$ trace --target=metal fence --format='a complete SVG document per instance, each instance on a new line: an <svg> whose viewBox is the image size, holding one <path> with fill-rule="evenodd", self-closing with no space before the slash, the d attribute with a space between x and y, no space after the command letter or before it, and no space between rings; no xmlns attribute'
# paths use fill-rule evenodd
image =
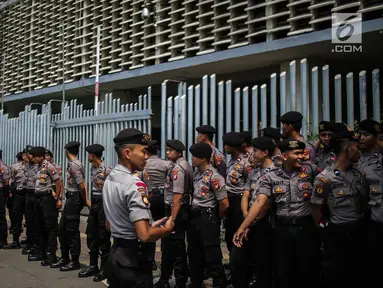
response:
<svg viewBox="0 0 383 288"><path fill-rule="evenodd" d="M231 80L218 82L215 74L202 77L202 85L190 86L186 89L186 83L179 83L178 95L172 96L167 94L167 82L162 83L162 103L161 107L162 115L161 123L162 129L161 139L162 157L165 157L165 139L178 138L188 147L194 143L197 133L194 129L200 125L209 124L217 128L216 144L222 152L223 148L222 135L230 131L239 131L252 129L254 138L258 133L258 124L262 128L269 126L279 127L279 116L290 110L300 111L304 117L302 133L305 137L313 138L317 134L318 124L320 120L333 120L339 122L346 122L352 129L356 119L362 120L367 118L367 108L371 111L374 119L380 122L381 117L380 102L379 69L371 71L371 83L367 83L367 71L362 71L356 76L351 72L346 75L344 82L344 75L338 74L330 80L330 68L327 64L322 67L315 66L309 72L309 65L307 59L302 59L299 63L295 60L290 63L288 71L281 72L278 77L277 73L270 74L270 83L260 83L256 85L233 89ZM189 162L192 156L186 151ZM369 101L372 107L367 107ZM366 93L371 90L371 95ZM358 104L360 109L355 109ZM354 88L358 86L358 91ZM355 98L359 96L359 101Z"/></svg>
<svg viewBox="0 0 383 288"><path fill-rule="evenodd" d="M51 114L51 101L42 106L40 115L36 109L32 109L33 104L26 106L24 111L19 114L19 117L9 119L8 115L0 112L0 130L1 128L0 148L3 150L4 162L10 165L15 162L15 155L27 145L40 145L45 147L51 149L55 157L54 161L62 167L64 172L67 165L64 148L65 144L70 141L79 141L81 144L78 158L84 165L87 180L90 181L90 166L87 160L87 154L84 148L90 144L99 143L105 147L104 158L104 162L111 167L115 167L117 159L114 149L113 139L122 129L129 128L136 128L141 130L146 133L151 133L151 119L152 115L151 98L151 87L149 87L147 93L138 97L138 102L126 104L121 104L120 99L113 99L111 94L107 94L104 101L100 101L95 109L83 109L83 105L78 105L76 99L62 104L61 113L55 114Z"/></svg>

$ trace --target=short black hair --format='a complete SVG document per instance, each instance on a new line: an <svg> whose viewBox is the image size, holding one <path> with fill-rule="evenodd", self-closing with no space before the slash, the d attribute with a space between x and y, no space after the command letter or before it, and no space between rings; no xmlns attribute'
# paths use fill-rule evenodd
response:
<svg viewBox="0 0 383 288"><path fill-rule="evenodd" d="M351 141L347 140L330 140L330 146L333 150L334 152L337 156L343 152L345 147L351 143Z"/></svg>
<svg viewBox="0 0 383 288"><path fill-rule="evenodd" d="M157 155L159 148L160 147L156 144L157 145L153 145L147 148L148 153L151 155Z"/></svg>
<svg viewBox="0 0 383 288"><path fill-rule="evenodd" d="M302 127L302 122L297 122L290 125L293 127L294 131L299 132L300 132L300 131Z"/></svg>
<svg viewBox="0 0 383 288"><path fill-rule="evenodd" d="M98 152L96 153L91 153L94 154L97 158L101 159L103 154L103 152Z"/></svg>
<svg viewBox="0 0 383 288"><path fill-rule="evenodd" d="M214 135L213 133L202 133L206 135L206 136L209 140L211 143L213 141Z"/></svg>
<svg viewBox="0 0 383 288"><path fill-rule="evenodd" d="M79 153L79 148L78 146L76 147L69 147L65 149L71 154L77 156Z"/></svg>

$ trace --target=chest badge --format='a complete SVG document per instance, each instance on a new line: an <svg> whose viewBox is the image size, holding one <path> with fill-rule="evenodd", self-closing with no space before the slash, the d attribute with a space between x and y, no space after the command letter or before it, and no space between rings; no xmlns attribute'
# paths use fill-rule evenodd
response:
<svg viewBox="0 0 383 288"><path fill-rule="evenodd" d="M104 173L102 171L99 175L102 177L104 177Z"/></svg>
<svg viewBox="0 0 383 288"><path fill-rule="evenodd" d="M205 176L202 178L206 181L209 181L209 176L205 175L207 176Z"/></svg>
<svg viewBox="0 0 383 288"><path fill-rule="evenodd" d="M283 189L281 187L277 187L274 189L275 193L282 193L283 191Z"/></svg>
<svg viewBox="0 0 383 288"><path fill-rule="evenodd" d="M376 187L371 187L371 191L372 193L376 193L377 191Z"/></svg>
<svg viewBox="0 0 383 288"><path fill-rule="evenodd" d="M146 194L144 193L141 194L143 203L147 206L148 204L149 206L149 201Z"/></svg>
<svg viewBox="0 0 383 288"><path fill-rule="evenodd" d="M316 191L316 193L320 195L323 194L324 190L322 187L317 187L315 191Z"/></svg>
<svg viewBox="0 0 383 288"><path fill-rule="evenodd" d="M308 192L305 192L303 195L304 200L305 199L309 199L309 195L310 196Z"/></svg>
<svg viewBox="0 0 383 288"><path fill-rule="evenodd" d="M301 178L307 178L308 176L309 175L303 172L298 176Z"/></svg>
<svg viewBox="0 0 383 288"><path fill-rule="evenodd" d="M177 180L178 178L178 169L177 171L176 169L172 171L173 177L172 178L173 180Z"/></svg>
<svg viewBox="0 0 383 288"><path fill-rule="evenodd" d="M345 194L344 191L341 190L337 192L338 197L339 196L343 196Z"/></svg>
<svg viewBox="0 0 383 288"><path fill-rule="evenodd" d="M303 189L308 189L309 187L308 183L304 183L302 186Z"/></svg>
<svg viewBox="0 0 383 288"><path fill-rule="evenodd" d="M239 170L240 168L241 170L241 165L239 164L238 164L234 167Z"/></svg>
<svg viewBox="0 0 383 288"><path fill-rule="evenodd" d="M101 189L103 185L103 183L100 179L97 183L99 189Z"/></svg>
<svg viewBox="0 0 383 288"><path fill-rule="evenodd" d="M217 190L221 189L220 188L220 183L219 179L213 179L212 181L214 189Z"/></svg>

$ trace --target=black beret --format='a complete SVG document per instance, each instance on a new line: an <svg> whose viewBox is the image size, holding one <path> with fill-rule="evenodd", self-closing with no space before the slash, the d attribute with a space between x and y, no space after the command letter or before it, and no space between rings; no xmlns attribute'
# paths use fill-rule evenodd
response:
<svg viewBox="0 0 383 288"><path fill-rule="evenodd" d="M292 139L284 139L279 142L278 147L280 150L282 152L294 150L305 149L306 145L304 142L298 140Z"/></svg>
<svg viewBox="0 0 383 288"><path fill-rule="evenodd" d="M264 137L269 137L275 139L277 139L279 141L281 137L281 134L279 130L275 128L271 127L267 127L261 130L261 136Z"/></svg>
<svg viewBox="0 0 383 288"><path fill-rule="evenodd" d="M241 132L241 133L245 140L245 142L251 142L252 138L252 130L248 130L250 131L245 131Z"/></svg>
<svg viewBox="0 0 383 288"><path fill-rule="evenodd" d="M229 132L225 134L224 134L222 138L224 144L228 145L232 147L241 147L244 142L246 142L246 138L245 137L242 133L238 132Z"/></svg>
<svg viewBox="0 0 383 288"><path fill-rule="evenodd" d="M212 126L208 125L203 125L198 127L197 126L196 131L200 133L205 133L214 134L216 133L216 129Z"/></svg>
<svg viewBox="0 0 383 288"><path fill-rule="evenodd" d="M50 156L53 157L53 153L48 149L46 149L45 152L45 154Z"/></svg>
<svg viewBox="0 0 383 288"><path fill-rule="evenodd" d="M192 155L197 158L204 159L210 159L212 153L212 149L210 145L206 143L202 142L200 143L198 143L191 146L189 150Z"/></svg>
<svg viewBox="0 0 383 288"><path fill-rule="evenodd" d="M362 130L366 131L371 134L376 135L379 133L380 133L380 126L379 122L369 119L368 119L361 121L359 124L359 129L357 130Z"/></svg>
<svg viewBox="0 0 383 288"><path fill-rule="evenodd" d="M154 146L158 144L158 141L156 140L150 140L148 143L148 148L152 148L150 147Z"/></svg>
<svg viewBox="0 0 383 288"><path fill-rule="evenodd" d="M333 132L337 133L336 132L344 131L348 131L347 127L344 123L338 122L332 124L333 128Z"/></svg>
<svg viewBox="0 0 383 288"><path fill-rule="evenodd" d="M22 158L23 154L23 152L18 152L16 156L16 158Z"/></svg>
<svg viewBox="0 0 383 288"><path fill-rule="evenodd" d="M360 134L356 132L352 131L351 131L345 130L347 131L342 131L336 132L332 139L334 141L339 141L343 140L354 141L358 142L360 138Z"/></svg>
<svg viewBox="0 0 383 288"><path fill-rule="evenodd" d="M22 151L25 153L30 153L30 152L33 147L34 146L28 145L27 145L25 149Z"/></svg>
<svg viewBox="0 0 383 288"><path fill-rule="evenodd" d="M114 142L116 145L129 144L135 144L146 145L149 143L150 139L150 135L144 133L137 129L133 128L128 128L119 132L117 136L114 138Z"/></svg>
<svg viewBox="0 0 383 288"><path fill-rule="evenodd" d="M0 149L0 153L2 153L4 151Z"/></svg>
<svg viewBox="0 0 383 288"><path fill-rule="evenodd" d="M333 132L334 130L334 124L336 124L328 121L322 121L320 122L319 123L319 132L329 131Z"/></svg>
<svg viewBox="0 0 383 288"><path fill-rule="evenodd" d="M104 151L105 150L104 146L103 146L99 144L93 144L88 146L84 149L89 153L100 153Z"/></svg>
<svg viewBox="0 0 383 288"><path fill-rule="evenodd" d="M65 146L64 148L66 149L69 148L76 148L80 146L80 143L77 141L70 141L72 142L68 142Z"/></svg>
<svg viewBox="0 0 383 288"><path fill-rule="evenodd" d="M253 147L262 150L269 150L267 151L273 150L277 147L276 143L269 137L257 137L252 140L252 143Z"/></svg>
<svg viewBox="0 0 383 288"><path fill-rule="evenodd" d="M38 147L33 147L30 151L30 153L32 156L41 157L45 156L45 149L46 148L42 147L36 146Z"/></svg>
<svg viewBox="0 0 383 288"><path fill-rule="evenodd" d="M298 122L302 122L303 117L302 114L296 111L289 111L280 117L280 122L289 124L293 124Z"/></svg>
<svg viewBox="0 0 383 288"><path fill-rule="evenodd" d="M180 141L175 139L171 140L167 140L166 143L167 146L174 149L175 150L179 151L183 151L187 149L186 148L184 144Z"/></svg>

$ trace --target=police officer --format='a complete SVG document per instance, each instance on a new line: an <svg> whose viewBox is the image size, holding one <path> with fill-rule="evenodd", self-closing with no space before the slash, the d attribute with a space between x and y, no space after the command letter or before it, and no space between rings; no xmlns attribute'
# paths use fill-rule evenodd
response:
<svg viewBox="0 0 383 288"><path fill-rule="evenodd" d="M328 205L330 212L330 223L328 227L327 238L325 245L325 257L328 267L328 271L324 274L327 281L326 286L331 287L345 287L362 285L365 281L364 269L360 263L367 263L363 257L365 244L363 240L364 236L363 223L363 199L367 194L363 186L362 179L362 174L352 165L358 162L359 156L358 146L359 134L349 131L337 132L331 141L331 145L336 155L336 162L327 168L316 177L311 201L313 204L313 216L318 224L321 217L322 204Z"/></svg>
<svg viewBox="0 0 383 288"><path fill-rule="evenodd" d="M235 132L227 132L222 138L224 145L224 149L227 154L231 155L231 159L227 166L227 170L226 187L229 204L229 207L226 215L225 228L225 240L230 253L233 245L232 239L235 232L243 221L243 217L241 209L241 200L244 190L244 186L247 181L248 175L252 169L250 164L242 153L242 145L246 140L241 133Z"/></svg>
<svg viewBox="0 0 383 288"><path fill-rule="evenodd" d="M231 272L233 284L234 288L245 287L270 287L271 272L270 265L270 247L271 233L268 221L268 217L264 217L255 226L251 227L247 234L248 241L244 242L242 247L233 246L230 262ZM252 140L254 157L260 165L259 168L253 169L250 174L244 187L244 193L241 204L242 211L244 219L247 216L249 209L256 199L258 194L261 182L265 174L276 168L275 167L271 158L277 146L275 142L269 137L259 137Z"/></svg>
<svg viewBox="0 0 383 288"><path fill-rule="evenodd" d="M334 123L326 121L321 121L319 124L319 133L318 137L319 143L319 148L313 161L314 164L317 165L320 170L324 170L327 166L331 166L335 161L335 154L330 148L330 141L332 136L334 132Z"/></svg>
<svg viewBox="0 0 383 288"><path fill-rule="evenodd" d="M6 205L7 199L9 196L9 183L10 177L9 168L3 163L2 158L2 150L0 150L0 249L4 248L4 247L8 246L7 239L8 231L6 217Z"/></svg>
<svg viewBox="0 0 383 288"><path fill-rule="evenodd" d="M150 211L150 204L147 196L146 185L139 178L134 175L134 171L143 171L147 158L146 148L150 138L137 129L129 128L121 131L114 139L115 147L118 157L118 164L111 172L104 183L103 192L103 203L106 217L114 240L108 260L107 275L111 288L140 287L153 287L152 264L152 259L156 241L170 233L175 225L171 216L163 225L164 218L153 223Z"/></svg>
<svg viewBox="0 0 383 288"><path fill-rule="evenodd" d="M275 169L264 175L258 195L247 216L234 236L233 240L238 247L242 245L246 230L253 222L257 223L271 206L270 198L276 205L276 214L273 244L275 277L275 287L306 287L309 282L311 287L317 284L319 268L318 266L319 238L312 216L310 197L312 190L312 182L318 169L308 164L303 164L304 158L305 143L294 139L283 139L278 145L284 159L282 167Z"/></svg>
<svg viewBox="0 0 383 288"><path fill-rule="evenodd" d="M302 127L302 122L303 118L302 114L296 111L289 111L280 117L280 121L282 124L282 137L285 139L293 139L298 140L305 143L306 146L305 151L304 160L310 162L314 159L315 155L315 149L313 145L305 140L303 136L299 133Z"/></svg>
<svg viewBox="0 0 383 288"><path fill-rule="evenodd" d="M360 134L359 148L361 152L361 156L358 164L358 168L362 173L366 167L372 163L377 162L381 158L381 154L379 153L379 149L377 145L377 135L380 131L380 127L379 123L373 120L368 119L360 122L358 131Z"/></svg>
<svg viewBox="0 0 383 288"><path fill-rule="evenodd" d="M23 190L24 177L24 172L23 153L19 152L16 156L17 162L10 166L10 171L11 177L10 177L13 202L13 208L11 214L11 222L13 238L13 242L9 245L8 249L17 249L21 248L19 239L22 232L22 222L25 209L25 190Z"/></svg>
<svg viewBox="0 0 383 288"><path fill-rule="evenodd" d="M33 147L28 144L24 150L26 155L25 161L28 161L24 165L24 174L25 176L24 180L25 198L25 217L27 229L26 232L27 239L26 240L26 246L23 249L21 254L28 255L28 261L33 261L36 256L36 252L40 249L36 249L39 244L38 239L36 235L35 218L35 195L34 195L36 175L38 167L38 165L33 163L33 157L30 152ZM35 261L41 261L36 259Z"/></svg>
<svg viewBox="0 0 383 288"><path fill-rule="evenodd" d="M275 149L271 155L271 158L273 162L276 167L280 167L283 163L283 159L282 159L280 151L278 147L279 142L281 138L281 135L280 130L277 129L272 127L266 127L261 130L261 137L268 137L272 139L276 144L276 145Z"/></svg>
<svg viewBox="0 0 383 288"><path fill-rule="evenodd" d="M244 158L246 158L249 162L249 159L253 150L252 141L252 130L247 130L249 131L242 131L241 133L244 138L245 139L243 144L242 145L242 149Z"/></svg>
<svg viewBox="0 0 383 288"><path fill-rule="evenodd" d="M217 170L210 165L210 161L213 150L209 144L205 143L198 143L191 146L189 150L193 156L192 161L193 166L197 168L193 176L194 182L194 190L192 198L191 215L188 232L188 252L191 271L191 280L193 288L200 288L204 277L204 267L207 267L213 280L213 287L226 287L225 274L222 262L222 253L220 245L220 219L224 217L228 208L229 204L226 190L225 179L219 174Z"/></svg>
<svg viewBox="0 0 383 288"><path fill-rule="evenodd" d="M57 209L62 207L61 197L63 189L63 186L56 167L49 163L45 158L45 147L33 147L30 152L33 157L33 162L39 166L36 175L35 198L35 210L36 236L39 242L37 253L35 256L34 260L43 260L41 263L42 266L49 266L53 263L57 263L56 249L57 251L57 243L58 225L57 220L58 216ZM54 197L52 187L54 182L56 186L56 193Z"/></svg>
<svg viewBox="0 0 383 288"><path fill-rule="evenodd" d="M215 146L212 142L213 141L213 137L216 132L215 128L209 125L205 125L195 128L198 133L196 140L197 143L204 142L208 144L212 147L212 151L213 151L210 159L210 163L214 169L215 167L219 173L226 179L226 161L224 156Z"/></svg>
<svg viewBox="0 0 383 288"><path fill-rule="evenodd" d="M61 180L62 180L62 170L61 166L60 166L56 163L53 161L53 153L48 149L46 149L45 154L45 159L54 166L55 166L57 170Z"/></svg>
<svg viewBox="0 0 383 288"><path fill-rule="evenodd" d="M93 281L97 283L106 279L105 270L104 270L108 256L111 244L110 239L111 236L109 231L107 231L105 223L105 216L102 199L102 188L107 177L110 173L111 169L102 162L102 154L105 149L101 144L94 144L86 147L86 151L88 152L88 161L92 164L91 173L91 205L86 232L87 238L87 245L90 252L90 265L79 272L78 277L85 277L94 276ZM98 267L98 260L99 252L101 252L101 260L100 271Z"/></svg>
<svg viewBox="0 0 383 288"><path fill-rule="evenodd" d="M193 183L193 169L183 156L183 152L186 148L182 142L178 140L166 140L167 157L172 163L165 181L165 213L167 217L171 216L175 223L174 233L166 237L161 240L162 259L161 260L161 275L160 280L155 284L155 288L170 287L168 282L174 270L175 281L178 288L186 287L188 267L187 262L185 239L185 234L187 229L189 217L189 210L190 196Z"/></svg>
<svg viewBox="0 0 383 288"><path fill-rule="evenodd" d="M65 205L63 209L59 225L59 235L61 254L61 259L56 263L51 265L51 268L60 268L60 271L68 271L81 269L80 268L79 258L81 250L81 246L79 226L80 222L80 213L85 203L89 208L91 205L88 199L88 194L85 182L84 169L82 163L77 159L80 143L76 141L72 141L65 145L65 151L68 162L66 173L67 181ZM70 261L69 252L72 256Z"/></svg>

